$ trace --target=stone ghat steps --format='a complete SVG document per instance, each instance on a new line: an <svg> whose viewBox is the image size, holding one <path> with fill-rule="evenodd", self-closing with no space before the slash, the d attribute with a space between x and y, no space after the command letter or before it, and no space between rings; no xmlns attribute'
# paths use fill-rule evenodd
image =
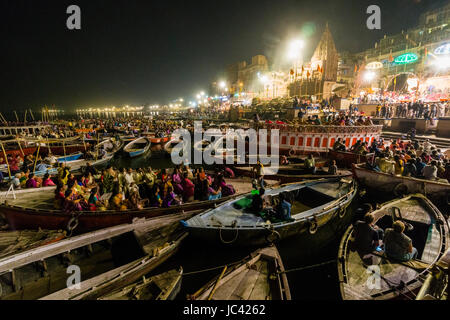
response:
<svg viewBox="0 0 450 320"><path fill-rule="evenodd" d="M439 138L432 135L416 135L415 139L422 143L429 139L430 142L438 148L440 148L445 149L450 148L450 139L444 138ZM398 139L398 138L402 139L407 140L406 136L407 135L403 133L387 132L383 132L381 136L382 138L387 139Z"/></svg>

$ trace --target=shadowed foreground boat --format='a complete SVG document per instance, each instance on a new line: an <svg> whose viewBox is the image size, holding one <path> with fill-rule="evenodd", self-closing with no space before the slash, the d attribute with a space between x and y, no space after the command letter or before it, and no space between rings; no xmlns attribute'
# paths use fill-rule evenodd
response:
<svg viewBox="0 0 450 320"><path fill-rule="evenodd" d="M178 249L181 242L187 235L180 227L179 219L190 217L198 212L192 212L145 220L138 220L131 224L117 226L66 239L0 259L0 299L18 299L25 300L42 298L49 300L84 299L94 299L137 281L150 272L175 253ZM77 270L68 269L69 266L77 266L81 276L80 288L68 287L72 284L67 278Z"/></svg>
<svg viewBox="0 0 450 320"><path fill-rule="evenodd" d="M148 278L143 277L142 281L138 283L130 285L120 290L115 291L98 298L98 300L174 300L181 288L183 270L181 267L180 270L173 270Z"/></svg>
<svg viewBox="0 0 450 320"><path fill-rule="evenodd" d="M254 251L249 257L242 262L234 266L224 270L221 274L209 282L194 294L188 297L192 300L291 300L291 296L288 282L282 260L275 245Z"/></svg>
<svg viewBox="0 0 450 320"><path fill-rule="evenodd" d="M407 227L405 234L411 238L413 245L418 251L418 259L406 262L400 262L386 257L383 252L375 252L367 254L360 254L353 250L352 239L354 229L351 225L342 238L338 254L338 271L341 295L344 300L378 300L401 299L413 299L422 285L423 279L429 274L432 267L443 255L449 246L449 229L448 222L435 206L424 196L420 194L415 194L399 200L395 200L387 203L373 213L376 225L384 230L392 227L393 222L399 220L403 221Z"/></svg>
<svg viewBox="0 0 450 320"><path fill-rule="evenodd" d="M269 217L262 214L256 214L249 211L252 200L252 195L242 196L229 201L218 207L205 212L183 223L193 237L212 242L217 242L225 244L246 245L264 245L296 235L306 235L315 234L326 225L330 223L338 225L343 219L346 213L346 209L356 194L357 188L352 179L321 179L323 180L311 181L287 185L277 189L266 190L265 200L274 208L278 205L280 193L285 193L292 205L291 212L292 221L282 221L275 219L273 223L268 221Z"/></svg>

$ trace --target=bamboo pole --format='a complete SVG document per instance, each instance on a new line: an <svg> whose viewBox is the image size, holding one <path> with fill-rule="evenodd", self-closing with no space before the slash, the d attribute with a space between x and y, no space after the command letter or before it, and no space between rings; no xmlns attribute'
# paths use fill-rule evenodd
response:
<svg viewBox="0 0 450 320"><path fill-rule="evenodd" d="M17 122L19 122L19 119L17 114L15 110L14 111L14 112Z"/></svg>
<svg viewBox="0 0 450 320"><path fill-rule="evenodd" d="M35 121L35 119L33 113L31 109L29 109L30 113L30 115L33 121Z"/></svg>
<svg viewBox="0 0 450 320"><path fill-rule="evenodd" d="M20 143L20 141L21 140L17 139L18 145L23 157L25 157L25 156L24 152Z"/></svg>
<svg viewBox="0 0 450 320"><path fill-rule="evenodd" d="M10 166L7 159L7 155L3 144L0 140L1 149L2 147L3 154L5 158L5 162L7 166L9 178L11 181L11 175Z"/></svg>
<svg viewBox="0 0 450 320"><path fill-rule="evenodd" d="M0 116L2 121L8 126L8 124L6 120L6 119L0 111Z"/></svg>
<svg viewBox="0 0 450 320"><path fill-rule="evenodd" d="M40 142L39 142L36 156L33 169L33 173L34 173L36 168L37 160L39 156L40 148L41 145Z"/></svg>
<svg viewBox="0 0 450 320"><path fill-rule="evenodd" d="M24 124L26 124L27 114L28 113L28 109L25 110L24 119Z"/></svg>
<svg viewBox="0 0 450 320"><path fill-rule="evenodd" d="M212 297L214 294L220 281L223 277L227 269L227 266L225 266L221 274L217 280L207 299L208 300L212 300Z"/></svg>

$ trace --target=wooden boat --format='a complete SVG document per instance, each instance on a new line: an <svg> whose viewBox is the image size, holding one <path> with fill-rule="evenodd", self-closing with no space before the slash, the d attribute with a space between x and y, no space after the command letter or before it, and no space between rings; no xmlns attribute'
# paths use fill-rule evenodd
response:
<svg viewBox="0 0 450 320"><path fill-rule="evenodd" d="M53 209L53 204L54 194L47 192L37 192L33 194L23 195L16 201L8 200L3 204L0 205L0 210L4 215L7 220L9 225L12 230L20 230L27 229L34 230L39 228L48 230L67 229L69 225L76 226L75 233L81 233L101 229L127 223L131 223L134 218L146 218L157 217L173 213L196 210L205 210L216 206L222 203L235 198L239 196L239 194L210 201L201 201L193 202L167 208L146 208L142 210L113 211L79 212L73 215ZM251 188L250 182L244 182L243 180L236 179L231 181L233 185L238 187L238 192L249 192Z"/></svg>
<svg viewBox="0 0 450 320"><path fill-rule="evenodd" d="M352 172L345 170L339 170L336 175L329 175L327 171L321 170L317 170L315 174L307 173L303 166L293 165L289 165L285 166L279 166L277 171L277 166L269 167L264 167L264 178L272 180L280 181L280 184L284 184L289 183L298 182L306 180L311 180L325 178L335 178L351 176ZM254 178L253 167L235 167L234 171L237 176L245 176Z"/></svg>
<svg viewBox="0 0 450 320"><path fill-rule="evenodd" d="M275 219L268 222L269 217L254 213L249 211L252 195L245 195L229 201L216 208L207 211L183 223L193 237L212 242L237 245L262 245L285 239L295 235L300 236L314 234L329 223L337 223L346 215L346 209L356 194L357 188L352 179L348 180L342 179L323 179L315 181L309 181L286 185L276 189L266 190L265 199L274 208L278 202L280 193L285 193L292 204L291 215L292 221L282 221Z"/></svg>
<svg viewBox="0 0 450 320"><path fill-rule="evenodd" d="M283 263L275 245L254 251L247 259L231 268L223 270L222 274L213 279L204 286L196 293L187 298L194 300L291 300L290 290Z"/></svg>
<svg viewBox="0 0 450 320"><path fill-rule="evenodd" d="M180 291L183 273L183 269L181 268L178 270L172 270L149 278L143 277L142 281L128 286L120 290L118 290L100 297L98 300L174 300Z"/></svg>
<svg viewBox="0 0 450 320"><path fill-rule="evenodd" d="M178 139L172 139L164 145L164 150L166 153L170 155L172 152L173 148L177 146L178 144L182 144L184 143L182 139Z"/></svg>
<svg viewBox="0 0 450 320"><path fill-rule="evenodd" d="M169 137L166 136L162 137L156 137L154 133L142 133L142 135L148 138L152 144L153 145L157 145L165 143L169 141Z"/></svg>
<svg viewBox="0 0 450 320"><path fill-rule="evenodd" d="M36 299L55 300L78 299L94 299L107 293L137 281L157 267L177 251L181 242L188 235L181 230L178 222L181 217L196 214L194 212L154 219L135 220L134 223L117 226L66 239L0 259L0 299L12 300L16 299L27 300ZM77 266L81 272L81 281L78 288L71 286L68 277L68 266Z"/></svg>
<svg viewBox="0 0 450 320"><path fill-rule="evenodd" d="M449 299L450 295L450 287L448 284L449 279L450 257L450 248L447 251L432 268L415 299L418 300L442 300Z"/></svg>
<svg viewBox="0 0 450 320"><path fill-rule="evenodd" d="M123 151L128 154L131 158L134 158L142 155L148 152L149 148L150 150L151 142L145 137L141 137L131 142L124 147Z"/></svg>
<svg viewBox="0 0 450 320"><path fill-rule="evenodd" d="M3 191L0 192L0 200L7 199L8 197L12 197L15 199L16 197L20 197L38 192L54 193L56 186L48 186L50 187L34 188L24 188L11 190Z"/></svg>
<svg viewBox="0 0 450 320"><path fill-rule="evenodd" d="M75 161L80 159L83 154L80 152L77 153L68 155L56 158L58 163L65 162L70 162Z"/></svg>
<svg viewBox="0 0 450 320"><path fill-rule="evenodd" d="M354 227L350 226L342 238L338 254L338 270L341 295L344 300L377 300L400 299L411 299L421 288L423 279L429 274L432 267L444 254L449 247L450 243L449 224L440 211L424 195L417 194L386 203L379 209L373 212L376 225L384 230L391 227L393 222L399 220L404 221L408 229L405 233L412 239L414 247L418 249L420 260L405 262L400 262L387 258L382 251L366 255L351 250L351 245ZM377 270L381 276L378 282L374 282L373 270ZM368 285L369 281L373 285Z"/></svg>
<svg viewBox="0 0 450 320"><path fill-rule="evenodd" d="M0 232L0 258L1 258L20 252L59 241L66 237L66 232L59 230L40 230L36 231L28 230L22 231L6 231Z"/></svg>
<svg viewBox="0 0 450 320"><path fill-rule="evenodd" d="M354 165L353 166L353 174L359 183L378 192L392 193L398 196L411 193L420 193L425 195L434 200L446 201L450 196L450 184L441 182L415 178L389 174L372 170L366 168L365 164Z"/></svg>
<svg viewBox="0 0 450 320"><path fill-rule="evenodd" d="M345 152L335 151L331 149L329 149L328 156L330 160L335 160L338 167L347 168L352 168L353 163L354 164L365 163L374 156L374 155L375 154L371 153L364 155L358 154L351 152Z"/></svg>

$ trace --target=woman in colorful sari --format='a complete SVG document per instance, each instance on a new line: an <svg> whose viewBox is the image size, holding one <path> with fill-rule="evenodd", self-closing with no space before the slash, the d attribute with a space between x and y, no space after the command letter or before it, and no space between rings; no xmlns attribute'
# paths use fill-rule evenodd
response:
<svg viewBox="0 0 450 320"><path fill-rule="evenodd" d="M79 194L77 192L75 184L71 184L66 192L65 196L66 195L64 203L64 210L65 212L69 212L89 210L89 206L86 200Z"/></svg>
<svg viewBox="0 0 450 320"><path fill-rule="evenodd" d="M181 185L182 181L182 176L181 171L179 168L175 168L174 172L172 175L172 182L173 190L174 190L176 194L181 194L183 193L183 189Z"/></svg>
<svg viewBox="0 0 450 320"><path fill-rule="evenodd" d="M191 202L194 200L194 196L195 186L192 181L188 179L187 174L188 173L184 173L183 182L182 180L183 194L183 202L188 203L186 202Z"/></svg>
<svg viewBox="0 0 450 320"><path fill-rule="evenodd" d="M168 193L165 197L163 201L162 206L163 208L167 208L175 205L179 205L181 203L176 199L176 195L173 191L173 188L171 187L168 188Z"/></svg>
<svg viewBox="0 0 450 320"><path fill-rule="evenodd" d="M236 192L234 188L231 184L227 184L224 179L223 175L219 175L217 178L218 180L217 184L218 188L220 188L222 192L222 197L226 197L229 196L234 195Z"/></svg>
<svg viewBox="0 0 450 320"><path fill-rule="evenodd" d="M60 185L62 184L58 185L55 191L54 206L55 209L59 210L63 209L63 207L65 199L65 193L67 189L67 185Z"/></svg>
<svg viewBox="0 0 450 320"><path fill-rule="evenodd" d="M158 185L156 183L153 188L152 193L150 199L150 206L153 207L161 207L162 204L162 200L160 194L160 189Z"/></svg>

